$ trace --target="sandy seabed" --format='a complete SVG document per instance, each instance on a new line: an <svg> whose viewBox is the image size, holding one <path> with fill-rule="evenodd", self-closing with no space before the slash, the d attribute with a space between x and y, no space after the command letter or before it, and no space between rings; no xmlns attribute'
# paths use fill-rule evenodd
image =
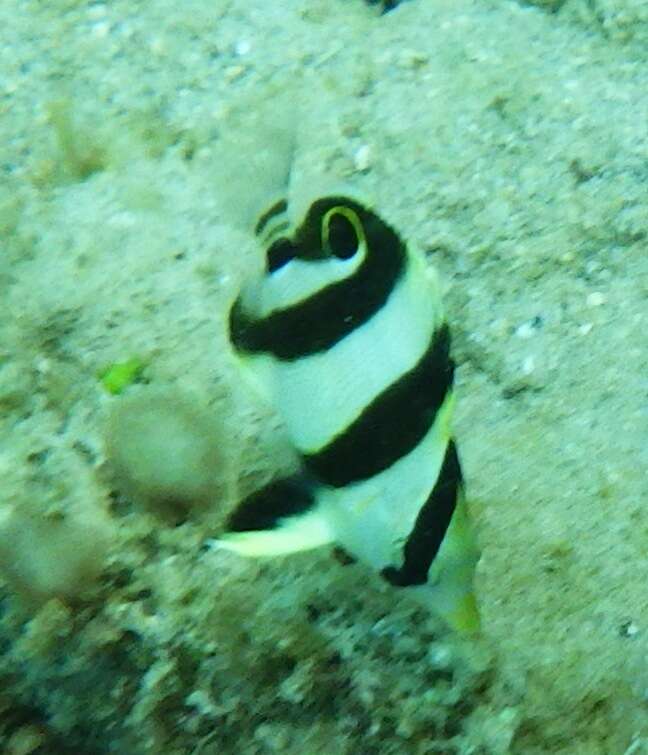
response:
<svg viewBox="0 0 648 755"><path fill-rule="evenodd" d="M0 571L0 749L9 755L47 754L206 755L210 753L620 755L648 753L648 149L648 7L644 0L546 1L527 6L501 0L408 0L385 15L357 0L87 2L83 0L4 0L0 6ZM342 182L381 212L441 273L458 366L455 425L482 555L475 584L484 627L478 639L451 636L425 609L357 564L342 566L327 549L271 562L244 561L208 546L232 497L290 461L275 418L240 386L227 342L226 315L242 278L260 262L249 220L290 174L290 202L298 206L330 181ZM139 390L164 397L182 427L213 421L215 453L226 469L218 480L173 479L181 493L213 484L220 492L213 510L198 502L180 522L120 489L106 463L106 419L124 396L111 395L100 375L129 359L142 364Z"/></svg>

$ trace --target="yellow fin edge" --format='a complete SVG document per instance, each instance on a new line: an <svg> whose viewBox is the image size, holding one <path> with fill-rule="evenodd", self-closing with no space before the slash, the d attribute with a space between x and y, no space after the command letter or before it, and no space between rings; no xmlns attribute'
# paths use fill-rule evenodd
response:
<svg viewBox="0 0 648 755"><path fill-rule="evenodd" d="M329 525L319 512L315 511L296 517L285 518L276 529L268 530L262 530L226 533L215 540L216 546L239 554L248 557L274 557L316 548L334 542L333 534Z"/></svg>

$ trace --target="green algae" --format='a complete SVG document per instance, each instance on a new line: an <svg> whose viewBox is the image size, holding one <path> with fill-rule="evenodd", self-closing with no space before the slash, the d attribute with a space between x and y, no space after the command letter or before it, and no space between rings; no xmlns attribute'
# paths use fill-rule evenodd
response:
<svg viewBox="0 0 648 755"><path fill-rule="evenodd" d="M97 375L104 389L110 394L115 396L121 394L130 386L143 380L145 370L147 362L139 357L135 356L122 361L111 364L99 370Z"/></svg>

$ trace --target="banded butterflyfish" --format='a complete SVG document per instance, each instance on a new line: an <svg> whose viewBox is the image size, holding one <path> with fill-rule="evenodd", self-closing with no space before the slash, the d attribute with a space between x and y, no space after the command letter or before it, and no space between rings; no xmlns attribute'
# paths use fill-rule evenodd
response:
<svg viewBox="0 0 648 755"><path fill-rule="evenodd" d="M266 251L264 274L244 287L230 314L230 339L244 369L250 371L284 422L302 464L294 476L273 481L241 501L231 514L219 544L246 556L279 555L333 543L377 570L391 585L425 590L426 602L453 627L472 632L479 626L472 585L477 552L463 496L461 467L450 427L454 365L450 352L450 334L442 308L438 280L419 252L405 243L398 233L372 210L345 196L328 196L313 202L299 225L293 229L286 201L279 201L260 217L255 230Z"/></svg>

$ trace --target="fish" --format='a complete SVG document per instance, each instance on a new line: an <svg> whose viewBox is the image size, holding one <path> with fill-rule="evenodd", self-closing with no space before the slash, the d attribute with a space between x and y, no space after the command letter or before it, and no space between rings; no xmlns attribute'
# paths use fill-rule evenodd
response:
<svg viewBox="0 0 648 755"><path fill-rule="evenodd" d="M272 480L235 505L217 542L225 548L247 557L278 556L327 545L335 546L374 569L391 585L421 591L426 603L453 628L463 632L478 631L479 617L473 589L473 575L479 554L465 498L461 463L451 429L454 371L449 327L443 309L438 276L422 254L366 203L345 194L331 194L313 200L299 223L293 222L287 199L279 199L260 215L254 230L264 255L262 273L244 284L229 313L229 336L240 369L280 416L300 462L296 473Z"/></svg>

